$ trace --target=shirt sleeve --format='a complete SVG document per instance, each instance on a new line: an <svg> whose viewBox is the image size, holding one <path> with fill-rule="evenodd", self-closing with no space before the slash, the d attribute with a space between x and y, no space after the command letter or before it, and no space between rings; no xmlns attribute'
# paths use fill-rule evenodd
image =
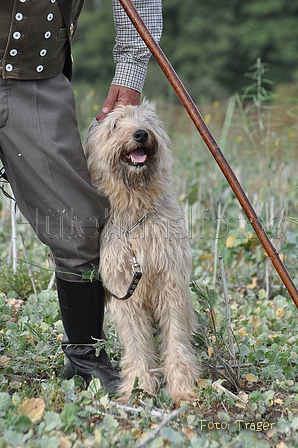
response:
<svg viewBox="0 0 298 448"><path fill-rule="evenodd" d="M118 0L113 0L114 23L116 31L116 39L113 51L113 55L116 66L115 75L112 81L112 85L119 85L131 88L141 93L144 85L148 62L150 58L151 54ZM162 0L132 0L139 14L152 35L156 42L159 42L162 32Z"/></svg>

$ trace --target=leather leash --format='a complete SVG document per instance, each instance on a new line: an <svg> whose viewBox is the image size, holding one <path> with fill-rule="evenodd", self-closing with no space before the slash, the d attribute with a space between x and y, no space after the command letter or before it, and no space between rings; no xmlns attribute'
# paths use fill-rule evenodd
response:
<svg viewBox="0 0 298 448"><path fill-rule="evenodd" d="M133 278L128 288L127 293L123 297L119 297L114 294L110 292L113 297L118 300L126 300L130 298L134 292L139 282L142 277L142 268L138 262L132 248L132 244L129 240L131 233L146 220L150 213L148 213L141 218L127 230L123 229L119 226L112 222L115 227L123 233L125 241L131 253L133 262L132 264Z"/></svg>

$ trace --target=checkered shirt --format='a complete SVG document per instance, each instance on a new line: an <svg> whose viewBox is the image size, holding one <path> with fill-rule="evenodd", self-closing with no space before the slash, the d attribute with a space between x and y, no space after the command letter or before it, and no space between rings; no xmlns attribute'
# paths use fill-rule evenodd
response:
<svg viewBox="0 0 298 448"><path fill-rule="evenodd" d="M113 52L113 55L116 66L115 75L111 84L128 87L137 91L142 92L143 87L147 70L147 65L151 54L131 22L118 0L113 0L114 21L116 32L116 41ZM134 5L156 42L159 42L162 32L162 0L133 0Z"/></svg>

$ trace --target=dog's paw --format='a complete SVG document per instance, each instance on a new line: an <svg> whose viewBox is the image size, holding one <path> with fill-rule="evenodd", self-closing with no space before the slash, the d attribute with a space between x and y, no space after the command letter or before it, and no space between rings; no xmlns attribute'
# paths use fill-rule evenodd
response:
<svg viewBox="0 0 298 448"><path fill-rule="evenodd" d="M193 402L197 400L198 399L198 395L192 390L189 390L191 391L172 393L170 394L176 407L180 407L182 401L183 402Z"/></svg>

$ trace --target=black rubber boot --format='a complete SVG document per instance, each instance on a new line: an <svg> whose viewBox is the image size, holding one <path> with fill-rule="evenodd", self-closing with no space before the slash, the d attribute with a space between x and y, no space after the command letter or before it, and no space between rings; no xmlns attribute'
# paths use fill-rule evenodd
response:
<svg viewBox="0 0 298 448"><path fill-rule="evenodd" d="M71 379L75 375L82 376L88 384L93 377L98 378L106 392L112 394L116 394L120 381L120 377L118 373L111 364L108 356L104 349L100 350L99 357L95 353L94 345L98 339L104 339L104 334L102 328L104 316L104 290L100 281L95 281L73 282L64 280L57 276L56 279L59 303L65 332L62 342L62 347L64 352L68 359L66 370L66 375L67 379Z"/></svg>

